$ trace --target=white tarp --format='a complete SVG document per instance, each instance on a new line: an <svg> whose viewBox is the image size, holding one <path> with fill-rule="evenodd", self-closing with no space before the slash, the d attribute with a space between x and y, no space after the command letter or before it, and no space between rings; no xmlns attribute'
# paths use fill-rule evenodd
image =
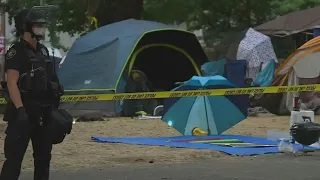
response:
<svg viewBox="0 0 320 180"><path fill-rule="evenodd" d="M250 69L255 71L255 69L259 69L259 67L263 64L267 64L270 60L274 60L278 64L278 60L274 51L271 41L271 39L267 36L263 34L258 32L251 28L250 27L246 33L246 37L242 39L242 40L239 45L237 53L237 60L246 60L248 65L248 69L250 72ZM249 71L249 77L256 76L253 74L255 74L259 72L254 72L250 73Z"/></svg>

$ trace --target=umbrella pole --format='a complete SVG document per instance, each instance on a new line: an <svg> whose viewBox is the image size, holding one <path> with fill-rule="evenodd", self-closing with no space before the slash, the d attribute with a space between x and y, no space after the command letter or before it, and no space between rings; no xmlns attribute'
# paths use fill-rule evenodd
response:
<svg viewBox="0 0 320 180"><path fill-rule="evenodd" d="M204 101L205 111L206 115L207 125L207 129L208 135L212 135L211 134L209 126L209 122L207 110L206 99L208 97L205 96L203 97Z"/></svg>

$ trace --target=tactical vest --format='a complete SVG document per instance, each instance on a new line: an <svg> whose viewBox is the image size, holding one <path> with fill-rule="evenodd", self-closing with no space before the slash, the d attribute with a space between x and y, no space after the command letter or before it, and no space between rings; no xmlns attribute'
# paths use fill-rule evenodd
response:
<svg viewBox="0 0 320 180"><path fill-rule="evenodd" d="M50 82L52 78L54 72L53 69L53 64L49 58L48 53L45 47L39 47L41 48L40 52L35 52L28 48L24 48L24 53L26 57L27 62L26 63L27 68L27 72L20 74L19 82L18 83L20 91L27 94L27 95L34 96L42 96L47 94L51 89L51 84Z"/></svg>
<svg viewBox="0 0 320 180"><path fill-rule="evenodd" d="M42 45L40 45L40 52L39 50L36 52L31 49L26 47L22 42L19 42L12 45L12 46L16 46L18 50L23 50L22 57L25 58L21 61L23 68L23 72L20 72L20 76L18 82L18 87L20 91L22 96L22 100L32 100L54 98L55 94L62 94L59 84L58 80L54 71L54 65L50 59L49 60L49 55L47 49ZM8 93L5 93L5 97L8 102L11 101ZM6 82L2 83L2 87L6 90Z"/></svg>

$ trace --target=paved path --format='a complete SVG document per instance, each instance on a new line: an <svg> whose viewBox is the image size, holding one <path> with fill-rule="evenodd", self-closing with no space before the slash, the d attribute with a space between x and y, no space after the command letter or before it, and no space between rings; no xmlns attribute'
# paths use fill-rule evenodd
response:
<svg viewBox="0 0 320 180"><path fill-rule="evenodd" d="M252 157L252 159L230 160L221 160L183 164L169 165L160 165L152 164L140 165L140 167L128 168L130 167L121 167L98 169L86 169L75 171L53 171L51 174L51 179L56 180L181 180L230 180L234 179L253 180L319 180L320 178L319 166L320 160L320 153L307 156L297 157L291 155L273 155ZM21 180L32 180L32 172L22 173Z"/></svg>

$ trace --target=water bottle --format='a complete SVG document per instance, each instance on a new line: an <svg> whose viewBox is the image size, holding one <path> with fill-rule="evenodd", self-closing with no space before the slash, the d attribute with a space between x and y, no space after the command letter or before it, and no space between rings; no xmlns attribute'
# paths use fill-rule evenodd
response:
<svg viewBox="0 0 320 180"><path fill-rule="evenodd" d="M293 144L289 142L291 141L287 139L281 139L279 144L278 147L279 151L285 153L293 153L295 152L293 146Z"/></svg>
<svg viewBox="0 0 320 180"><path fill-rule="evenodd" d="M295 144L295 140L292 134L293 133L290 133L290 137L289 141L291 144Z"/></svg>

